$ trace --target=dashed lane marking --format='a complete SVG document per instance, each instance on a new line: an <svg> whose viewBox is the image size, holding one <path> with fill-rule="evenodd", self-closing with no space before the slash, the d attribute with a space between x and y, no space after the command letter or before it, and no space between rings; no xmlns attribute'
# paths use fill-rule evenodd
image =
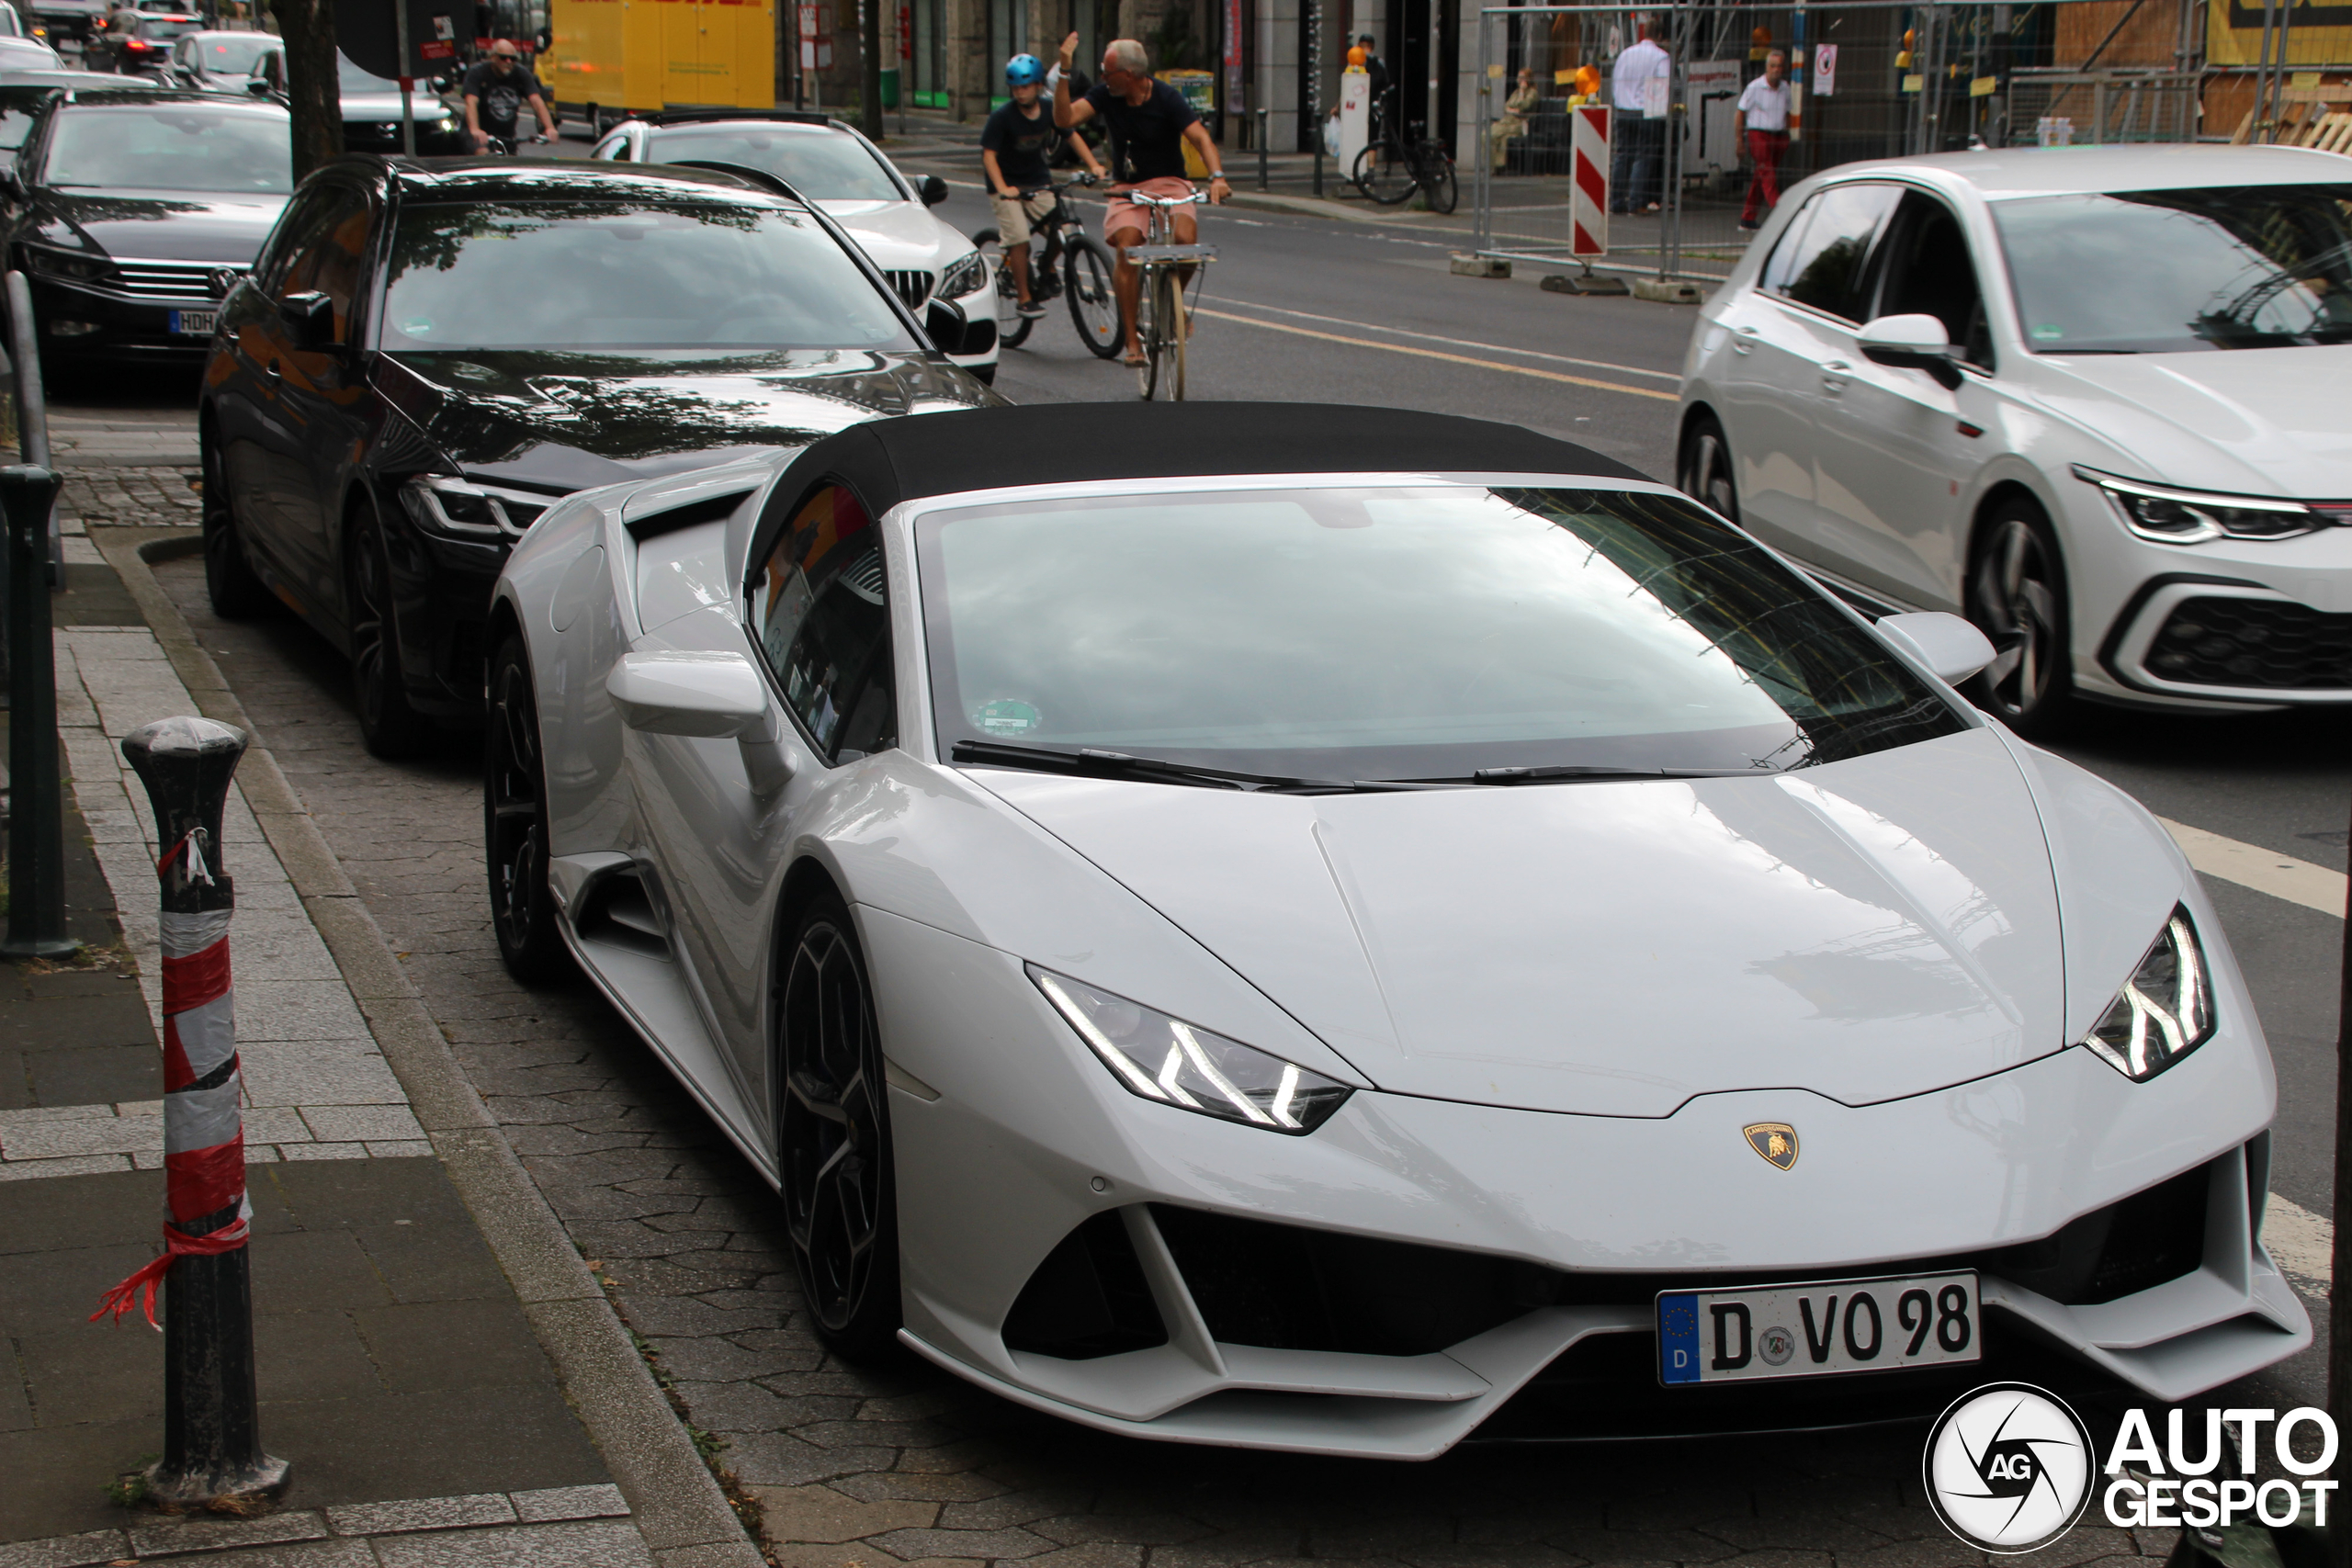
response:
<svg viewBox="0 0 2352 1568"><path fill-rule="evenodd" d="M1469 348L1679 383L1679 372L1651 370L1611 362L1605 362L1520 348L1379 325L1369 328L1389 335L1414 339L1460 348ZM1228 299L1221 302L1252 310L1333 325L1365 325L1344 318L1336 318L1251 301ZM1425 264L1408 261L1403 265L1418 266Z"/></svg>
<svg viewBox="0 0 2352 1568"><path fill-rule="evenodd" d="M2347 874L2175 821L2158 818L2197 871L2341 919L2346 911Z"/></svg>
<svg viewBox="0 0 2352 1568"><path fill-rule="evenodd" d="M1678 393L1579 377L1555 371L1409 345L1340 334L1200 307L1194 313L1202 316L1350 346L1363 347L1653 400L1676 401Z"/></svg>

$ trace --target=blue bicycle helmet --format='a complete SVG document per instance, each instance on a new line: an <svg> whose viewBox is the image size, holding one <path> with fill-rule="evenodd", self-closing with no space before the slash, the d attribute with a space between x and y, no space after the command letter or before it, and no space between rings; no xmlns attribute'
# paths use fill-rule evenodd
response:
<svg viewBox="0 0 2352 1568"><path fill-rule="evenodd" d="M1030 85L1042 85L1046 80L1046 70L1036 56L1023 52L1009 59L1005 66L1005 78L1009 86Z"/></svg>

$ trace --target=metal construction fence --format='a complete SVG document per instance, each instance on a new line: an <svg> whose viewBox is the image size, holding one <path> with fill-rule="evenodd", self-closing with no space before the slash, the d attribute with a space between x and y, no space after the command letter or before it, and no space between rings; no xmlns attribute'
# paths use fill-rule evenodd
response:
<svg viewBox="0 0 2352 1568"><path fill-rule="evenodd" d="M1989 146L2194 141L2199 134L2199 73L2193 68L2023 66L2012 18L2051 6L1868 0L1793 7L1672 1L1649 6L1576 5L1487 8L1478 14L1475 137L1461 151L1473 192L1479 254L1541 265L1577 266L1705 280L1724 278L1742 255L1752 226L1769 209L1736 132L1738 99L1771 51L1785 53L1792 93L1791 131L1778 168L1780 190L1815 172L1859 160ZM1635 17L1645 18L1672 62L1664 101L1613 107L1606 256L1577 256L1572 107L1596 87L1606 103L1615 57L1635 40ZM2182 61L2194 55L2184 26Z"/></svg>

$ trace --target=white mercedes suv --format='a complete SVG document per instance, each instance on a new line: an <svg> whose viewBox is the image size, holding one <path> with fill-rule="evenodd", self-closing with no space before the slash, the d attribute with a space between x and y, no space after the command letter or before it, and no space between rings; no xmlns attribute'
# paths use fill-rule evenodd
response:
<svg viewBox="0 0 2352 1568"><path fill-rule="evenodd" d="M2082 700L2212 709L2352 703L2352 160L2283 147L2120 146L1967 152L1843 165L1792 188L1728 281L1706 303L1684 361L1677 482L1870 609L1961 611L1986 632L2000 652L1977 686L1977 700L2025 734L2058 733Z"/></svg>

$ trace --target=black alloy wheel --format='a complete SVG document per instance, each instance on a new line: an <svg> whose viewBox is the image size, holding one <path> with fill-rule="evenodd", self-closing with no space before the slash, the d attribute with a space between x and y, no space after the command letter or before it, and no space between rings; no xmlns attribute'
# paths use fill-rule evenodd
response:
<svg viewBox="0 0 2352 1568"><path fill-rule="evenodd" d="M1968 580L1967 615L1992 641L1997 655L1969 689L1972 700L2029 739L2051 739L2064 733L2076 718L2079 704L2072 690L2069 620L2064 564L2048 521L2037 503L2019 496L2005 502L1989 517L1981 531Z"/></svg>
<svg viewBox="0 0 2352 1568"><path fill-rule="evenodd" d="M200 444L201 505L200 521L208 596L214 614L224 620L242 620L266 615L277 607L277 600L252 567L240 537L223 464L208 429Z"/></svg>
<svg viewBox="0 0 2352 1568"><path fill-rule="evenodd" d="M829 894L804 910L780 953L775 1003L782 1076L779 1151L787 1229L802 1289L820 1338L833 1353L855 1361L879 1358L894 1346L900 1313L894 1172L884 1071L871 995L847 907Z"/></svg>
<svg viewBox="0 0 2352 1568"><path fill-rule="evenodd" d="M1719 422L1710 415L1701 415L1686 431L1678 465L1677 488L1736 525L1740 517L1728 444Z"/></svg>
<svg viewBox="0 0 2352 1568"><path fill-rule="evenodd" d="M370 753L384 760L401 760L418 755L431 745L435 727L411 705L405 690L393 604L392 573L380 520L373 502L363 495L355 502L347 539L345 567L355 701L365 743Z"/></svg>
<svg viewBox="0 0 2352 1568"><path fill-rule="evenodd" d="M990 227L977 231L972 238L995 285L994 302L1001 347L1018 347L1026 339L1035 324L1035 319L1018 314L1018 291L997 229Z"/></svg>
<svg viewBox="0 0 2352 1568"><path fill-rule="evenodd" d="M1064 271L1069 307L1080 339L1098 358L1110 359L1122 355L1124 345L1117 299L1114 284L1114 265L1108 253L1091 237L1080 234L1070 237L1065 255Z"/></svg>
<svg viewBox="0 0 2352 1568"><path fill-rule="evenodd" d="M527 984L560 979L570 968L548 886L548 808L544 765L526 646L518 632L503 641L492 660L484 764L484 827L485 856L495 938L503 963L514 977Z"/></svg>

